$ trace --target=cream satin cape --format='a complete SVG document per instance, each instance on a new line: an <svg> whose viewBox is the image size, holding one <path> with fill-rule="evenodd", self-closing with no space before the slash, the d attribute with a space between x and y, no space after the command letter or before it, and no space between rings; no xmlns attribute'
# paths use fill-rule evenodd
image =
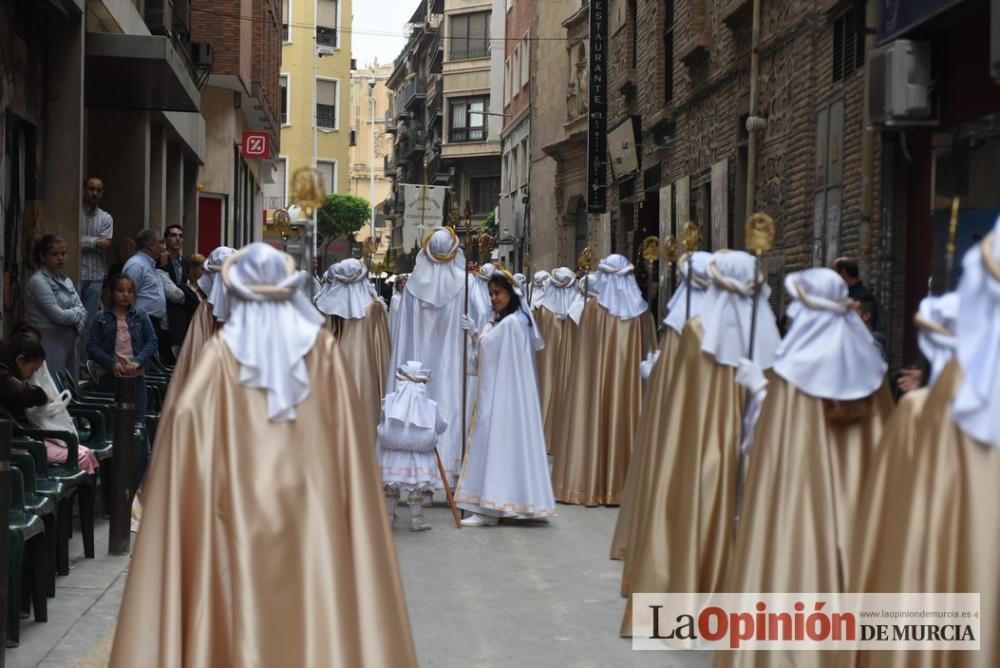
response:
<svg viewBox="0 0 1000 668"><path fill-rule="evenodd" d="M183 342L161 407L161 419L166 416L170 407L177 395L184 386L199 358L202 349L205 344L219 329L221 325L217 322L212 314L212 306L208 301L203 299L196 308Z"/></svg>
<svg viewBox="0 0 1000 668"><path fill-rule="evenodd" d="M327 322L331 329L340 331L335 337L344 354L350 376L357 385L361 399L359 410L366 428L370 428L373 442L380 415L382 399L385 393L385 384L390 371L389 363L391 349L388 320L385 309L379 301L372 301L366 309L365 317L356 319L343 319L335 326L329 317Z"/></svg>
<svg viewBox="0 0 1000 668"><path fill-rule="evenodd" d="M970 439L953 421L952 403L964 377L959 362L955 360L949 363L927 395L912 433L912 454L908 467L877 466L865 487L866 500L882 497L888 501L867 511L873 515L859 523L857 535L864 538L855 542L853 553L857 568L851 578L853 592L980 592L981 615L980 652L860 652L856 659L859 666L921 667L938 666L944 668L1000 665L1000 578L996 572L1000 546L1000 450Z"/></svg>
<svg viewBox="0 0 1000 668"><path fill-rule="evenodd" d="M650 374L626 479L622 500L617 519L610 554L612 559L624 559L625 553L640 517L649 507L648 496L657 477L667 474L670 462L664 459L665 441L662 437L666 432L665 417L667 404L671 400L670 373L680 341L680 335L671 328L666 327L660 346L660 355ZM661 526L649 528L653 530L664 530ZM627 581L630 577L625 573L622 581Z"/></svg>
<svg viewBox="0 0 1000 668"><path fill-rule="evenodd" d="M535 320L546 346L536 353L538 377L538 389L541 405L547 451L551 451L554 443L559 439L557 428L563 418L562 413L567 405L563 393L570 384L575 359L578 325L569 317L560 319L552 312L543 306L532 310Z"/></svg>
<svg viewBox="0 0 1000 668"><path fill-rule="evenodd" d="M868 397L853 403L865 407L866 415L845 423L831 420L827 400L809 396L778 376L771 376L748 463L739 531L724 592L850 592L850 542L858 513L863 477L871 464L885 424L892 410L892 400L887 384ZM716 653L717 666L833 666L843 659L843 652L817 652L744 651ZM864 512L880 512L873 507Z"/></svg>
<svg viewBox="0 0 1000 668"><path fill-rule="evenodd" d="M520 311L506 317L495 325L489 325L479 338L478 369L480 380L468 452L455 493L455 501L461 508L474 512L499 516L517 515L523 518L545 518L555 514L555 503L550 479L532 355L532 337L527 320Z"/></svg>
<svg viewBox="0 0 1000 668"><path fill-rule="evenodd" d="M559 502L587 505L615 505L620 503L634 437L638 423L642 391L639 364L656 344L654 322L648 311L628 320L622 320L611 315L593 299L586 304L581 319L571 380L552 452L554 459L552 478L556 498Z"/></svg>
<svg viewBox="0 0 1000 668"><path fill-rule="evenodd" d="M651 471L648 486L637 493L633 514L637 513L625 552L625 566L622 590L625 595L635 592L718 592L728 567L732 544L732 522L735 510L736 476L745 392L735 381L735 368L720 364L701 349L703 330L700 316L685 324L668 382L673 394L662 409L660 434L662 471ZM621 628L622 636L631 636L631 602L629 598Z"/></svg>
<svg viewBox="0 0 1000 668"><path fill-rule="evenodd" d="M266 393L239 384L239 365L220 336L210 340L174 405L173 419L163 424L144 489L145 511L126 585L110 665L114 667L155 666L280 666L381 667L416 666L413 641L394 547L386 518L373 444L366 437L354 409L359 400L340 350L329 333L321 330L305 360L311 380L311 395L297 407L297 420L281 422L268 421Z"/></svg>

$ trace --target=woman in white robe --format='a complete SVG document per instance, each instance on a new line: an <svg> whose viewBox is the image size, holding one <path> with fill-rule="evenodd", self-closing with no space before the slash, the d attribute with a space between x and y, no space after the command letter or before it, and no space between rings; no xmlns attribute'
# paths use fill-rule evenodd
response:
<svg viewBox="0 0 1000 668"><path fill-rule="evenodd" d="M494 318L474 339L477 352L480 383L469 449L455 496L458 506L475 514L462 521L463 526L484 526L497 524L500 518L543 519L555 515L555 501L549 477L544 434L534 367L533 353L544 345L516 280L506 270L497 270L489 282ZM475 331L474 319L466 317L463 321L463 329Z"/></svg>
<svg viewBox="0 0 1000 668"><path fill-rule="evenodd" d="M530 286L528 295L529 307L533 310L540 306L551 280L550 272L543 270L535 272Z"/></svg>
<svg viewBox="0 0 1000 668"><path fill-rule="evenodd" d="M488 282L497 269L490 262L482 265L474 276L470 276L469 293L470 309L476 312L479 316L474 316L477 325L477 329L481 331L488 323L492 315Z"/></svg>
<svg viewBox="0 0 1000 668"><path fill-rule="evenodd" d="M389 316L390 338L394 343L397 338L397 334L399 315L402 304L406 282L407 275L403 274L397 276L394 285L394 292L390 300L389 309Z"/></svg>

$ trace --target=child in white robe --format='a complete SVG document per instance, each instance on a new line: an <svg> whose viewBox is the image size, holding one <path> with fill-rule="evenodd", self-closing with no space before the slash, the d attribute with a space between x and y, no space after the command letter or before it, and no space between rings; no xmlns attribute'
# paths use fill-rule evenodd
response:
<svg viewBox="0 0 1000 668"><path fill-rule="evenodd" d="M385 396L377 434L377 447L390 522L395 526L396 519L395 512L397 504L405 491L410 510L410 531L423 531L432 528L423 516L424 499L431 497L435 488L442 486L436 460L435 449L439 435L448 428L435 401L427 397L426 386L430 379L430 372L417 361L409 361L396 370L396 390Z"/></svg>

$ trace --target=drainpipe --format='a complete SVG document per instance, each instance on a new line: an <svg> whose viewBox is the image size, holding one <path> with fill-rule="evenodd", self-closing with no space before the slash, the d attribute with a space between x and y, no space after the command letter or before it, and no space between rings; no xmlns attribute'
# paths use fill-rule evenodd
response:
<svg viewBox="0 0 1000 668"><path fill-rule="evenodd" d="M874 165L875 131L871 124L871 103L869 90L870 80L870 66L871 54L876 42L875 29L878 18L876 0L866 0L865 27L864 115L862 133L862 182L860 246L859 260L861 276L866 280L871 281L872 231L872 224L874 193Z"/></svg>
<svg viewBox="0 0 1000 668"><path fill-rule="evenodd" d="M761 10L761 0L754 0L752 11L752 38L750 74L749 110L746 126L748 133L748 150L746 196L746 213L748 217L755 211L755 196L757 177L757 158L759 139L759 133L766 129L767 125L766 119L757 116L757 105L759 74L759 53Z"/></svg>

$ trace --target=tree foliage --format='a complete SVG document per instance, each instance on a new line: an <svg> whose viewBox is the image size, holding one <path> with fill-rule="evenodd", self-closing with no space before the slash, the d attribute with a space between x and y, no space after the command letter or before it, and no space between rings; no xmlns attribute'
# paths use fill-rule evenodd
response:
<svg viewBox="0 0 1000 668"><path fill-rule="evenodd" d="M353 240L355 235L370 218L370 209L369 202L365 199L354 195L333 193L328 195L325 204L318 210L317 223L319 234L328 239L345 238Z"/></svg>

